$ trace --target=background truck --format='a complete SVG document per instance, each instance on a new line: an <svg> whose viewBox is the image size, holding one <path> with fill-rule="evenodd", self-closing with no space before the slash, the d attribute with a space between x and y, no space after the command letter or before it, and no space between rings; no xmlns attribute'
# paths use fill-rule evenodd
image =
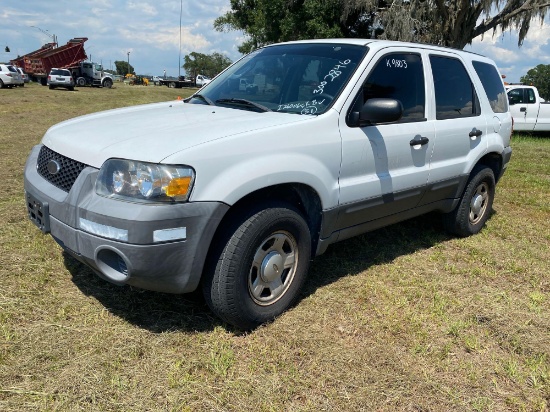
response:
<svg viewBox="0 0 550 412"><path fill-rule="evenodd" d="M40 82L43 86L47 85L47 78L52 68L67 69L71 71L75 80L75 84L79 86L91 85L96 86L111 87L113 83L113 79L109 74L104 73L101 65L89 62L84 62L87 58L84 48L84 43L89 39L85 37L78 37L68 41L66 45L57 48L55 43L47 43L39 49L11 61L13 65L20 67L26 72L33 81Z"/></svg>
<svg viewBox="0 0 550 412"><path fill-rule="evenodd" d="M113 84L113 78L111 74L105 73L101 64L90 62L81 62L78 66L70 69L77 86L93 86L111 88Z"/></svg>
<svg viewBox="0 0 550 412"><path fill-rule="evenodd" d="M195 87L201 87L209 83L212 80L208 77L200 74L199 73L194 80L190 78L186 78L185 76L181 76L177 79L166 79L160 78L158 82L162 85L165 85L170 88Z"/></svg>
<svg viewBox="0 0 550 412"><path fill-rule="evenodd" d="M525 131L550 131L550 102L546 102L540 97L536 87L521 84L517 85L510 85L506 86L511 113L514 120L514 130Z"/></svg>

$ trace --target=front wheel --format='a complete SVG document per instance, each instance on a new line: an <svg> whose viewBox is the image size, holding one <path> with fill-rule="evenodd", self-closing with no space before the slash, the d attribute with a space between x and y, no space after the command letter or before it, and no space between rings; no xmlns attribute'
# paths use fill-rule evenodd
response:
<svg viewBox="0 0 550 412"><path fill-rule="evenodd" d="M489 167L483 166L476 166L471 173L469 181L457 207L451 212L443 215L443 220L445 228L448 232L459 236L464 237L478 233L485 224L490 215L495 194L495 180L493 171Z"/></svg>
<svg viewBox="0 0 550 412"><path fill-rule="evenodd" d="M105 79L103 83L103 87L106 88L111 88L113 84L112 80L110 79Z"/></svg>
<svg viewBox="0 0 550 412"><path fill-rule="evenodd" d="M282 204L274 204L245 214L233 224L227 227L211 257L211 266L206 271L203 283L203 292L210 307L219 317L240 329L249 330L280 315L295 302L306 278L311 256L311 237L308 225L300 213L290 205Z"/></svg>

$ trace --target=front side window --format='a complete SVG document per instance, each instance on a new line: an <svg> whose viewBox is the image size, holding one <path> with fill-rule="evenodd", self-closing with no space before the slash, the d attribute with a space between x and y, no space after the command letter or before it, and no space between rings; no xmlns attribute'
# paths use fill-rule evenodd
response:
<svg viewBox="0 0 550 412"><path fill-rule="evenodd" d="M376 98L388 98L397 100L401 102L404 110L403 115L399 122L418 121L425 120L425 87L422 60L420 55L411 53L392 53L384 56L379 60L365 82L362 89L362 94L357 100L355 104L354 110L359 110L369 99Z"/></svg>
<svg viewBox="0 0 550 412"><path fill-rule="evenodd" d="M365 46L341 44L305 43L301 44L281 45L267 47L258 50L246 56L217 77L199 92L197 97L192 97L186 101L193 104L213 104L218 106L257 111L269 111L308 115L322 114L329 108L345 86L368 50Z"/></svg>
<svg viewBox="0 0 550 412"><path fill-rule="evenodd" d="M440 120L460 118L476 116L480 114L479 102L474 87L468 74L462 62L458 59L432 55L430 58L433 76L435 92L436 108L436 119Z"/></svg>
<svg viewBox="0 0 550 412"><path fill-rule="evenodd" d="M513 105L514 104L518 104L525 103L524 94L524 89L518 88L520 89L513 89L508 92L508 95L509 103Z"/></svg>
<svg viewBox="0 0 550 412"><path fill-rule="evenodd" d="M508 109L506 94L500 75L494 66L490 64L477 61L473 61L472 63L475 70L480 79L492 109L496 113L505 113Z"/></svg>

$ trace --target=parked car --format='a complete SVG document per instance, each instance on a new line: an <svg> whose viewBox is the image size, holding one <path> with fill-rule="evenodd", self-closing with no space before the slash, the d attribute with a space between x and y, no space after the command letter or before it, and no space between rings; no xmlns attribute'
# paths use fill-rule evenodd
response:
<svg viewBox="0 0 550 412"><path fill-rule="evenodd" d="M15 66L3 64L0 64L0 88L8 87L9 88L16 86L19 86L24 84L20 74L17 70Z"/></svg>
<svg viewBox="0 0 550 412"><path fill-rule="evenodd" d="M58 87L62 87L72 91L74 90L75 84L74 78L69 70L65 69L52 68L48 76L47 83L50 89L54 89Z"/></svg>
<svg viewBox="0 0 550 412"><path fill-rule="evenodd" d="M16 67L17 70L20 74L22 78L23 82L24 83L20 86L23 87L25 83L29 83L29 76L24 72L22 68L18 67Z"/></svg>
<svg viewBox="0 0 550 412"><path fill-rule="evenodd" d="M491 214L495 188L510 162L512 123L504 86L494 61L477 54L430 45L363 39L335 39L291 42L266 46L239 60L188 99L120 109L80 117L51 127L27 159L24 176L28 217L45 233L50 233L63 249L112 283L171 293L188 293L200 287L209 306L223 321L248 330L281 314L297 300L306 279L310 260L338 241L429 212L440 212L447 231L463 238L481 231ZM242 90L240 78L253 78L259 92L252 94Z"/></svg>

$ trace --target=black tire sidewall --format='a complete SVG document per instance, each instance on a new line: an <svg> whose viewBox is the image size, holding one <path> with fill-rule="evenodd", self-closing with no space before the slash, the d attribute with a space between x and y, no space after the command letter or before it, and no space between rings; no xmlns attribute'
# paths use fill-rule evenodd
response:
<svg viewBox="0 0 550 412"><path fill-rule="evenodd" d="M487 167L482 167L474 169L463 195L454 215L454 228L453 232L458 235L463 237L479 233L485 224L491 214L493 202L495 194L495 180L493 171ZM469 217L471 200L476 190L482 183L487 183L488 187L488 198L486 208L482 217L476 224L471 224Z"/></svg>
<svg viewBox="0 0 550 412"><path fill-rule="evenodd" d="M295 302L306 279L311 257L311 237L308 226L300 213L290 206L278 206L270 206L253 214L249 218L245 219L230 237L216 266L216 273L218 288L218 299L221 303L222 311L219 315L225 320L242 329L250 329L275 318L287 309ZM269 235L280 231L286 231L294 237L298 253L298 264L292 282L282 297L271 305L263 306L256 303L250 295L248 287L248 279L254 255L261 244ZM234 278L227 278L226 274L234 274Z"/></svg>

